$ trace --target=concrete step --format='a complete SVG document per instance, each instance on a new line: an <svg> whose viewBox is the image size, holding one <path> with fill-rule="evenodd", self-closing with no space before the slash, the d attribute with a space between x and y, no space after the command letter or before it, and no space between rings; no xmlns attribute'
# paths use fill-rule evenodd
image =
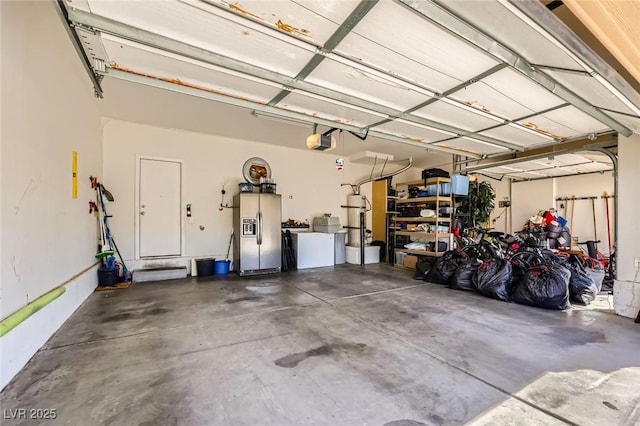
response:
<svg viewBox="0 0 640 426"><path fill-rule="evenodd" d="M161 266L159 267L150 267L138 269L135 269L132 274L132 282L138 282L159 281L166 280L187 278L187 266Z"/></svg>

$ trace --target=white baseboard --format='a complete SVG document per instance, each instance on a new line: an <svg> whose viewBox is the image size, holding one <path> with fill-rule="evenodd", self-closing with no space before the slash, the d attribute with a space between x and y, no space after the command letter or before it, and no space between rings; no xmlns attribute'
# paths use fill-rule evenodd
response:
<svg viewBox="0 0 640 426"><path fill-rule="evenodd" d="M98 265L96 265L65 285L66 289L65 293L43 308L35 313L8 333L0 338L0 390L4 388L27 363L33 356L90 295L96 288L98 279L97 274Z"/></svg>

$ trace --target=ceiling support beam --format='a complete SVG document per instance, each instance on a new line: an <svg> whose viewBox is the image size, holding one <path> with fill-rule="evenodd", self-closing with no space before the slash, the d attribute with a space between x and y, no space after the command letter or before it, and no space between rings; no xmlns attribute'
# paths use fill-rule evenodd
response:
<svg viewBox="0 0 640 426"><path fill-rule="evenodd" d="M325 43L319 53L315 53L311 59L294 78L297 80L304 80L325 58L327 53L331 53L338 45L380 0L362 0L347 18L336 30ZM284 99L291 91L282 90L267 104L274 106Z"/></svg>
<svg viewBox="0 0 640 426"><path fill-rule="evenodd" d="M465 168L468 172L473 172L483 170L489 168L510 165L532 160L546 158L551 155L558 155L573 152L600 149L617 144L617 138L613 135L609 134L600 136L595 140L582 139L561 144L557 144L540 148L534 149L523 154L514 156L507 154L493 157L489 160L483 161L479 164L470 165ZM470 161L464 161L462 163L472 162Z"/></svg>
<svg viewBox="0 0 640 426"><path fill-rule="evenodd" d="M506 63L519 72L598 121L626 136L630 136L633 132L624 125L603 112L575 93L560 84L548 75L535 67L521 56L504 45L488 36L478 28L458 17L446 8L446 4L440 0L425 1L415 0L396 0L425 19L444 30L461 38L471 45L501 61ZM537 6L548 15L555 18L541 3ZM513 2L520 4L531 4L540 2Z"/></svg>
<svg viewBox="0 0 640 426"><path fill-rule="evenodd" d="M223 103L262 112L285 119L290 119L294 122L305 122L310 124L318 124L332 128L349 131L357 135L365 135L368 129L360 127L287 110L238 98L191 87L181 85L160 79L115 69L109 68L104 72L99 72L100 75L107 76L139 84L143 84L161 89ZM431 151L449 154L459 154L460 151L443 147L434 146L429 144L382 133L370 131L369 136L420 147ZM479 159L480 155L464 153L469 157Z"/></svg>
<svg viewBox="0 0 640 426"><path fill-rule="evenodd" d="M576 173L560 175L552 176L544 176L532 178L512 178L512 183L518 183L534 181L553 179L566 177L577 176L589 175L594 174L600 174L609 173L613 172L613 169L610 170L596 171ZM579 197L574 199L580 199Z"/></svg>
<svg viewBox="0 0 640 426"><path fill-rule="evenodd" d="M296 89L384 115L394 118L401 118L407 121L464 136L471 133L469 131L424 118L410 115L398 110L382 105L303 81L222 55L157 34L111 20L101 16L71 9L69 13L69 18L73 23L129 40L140 44L157 48L209 64L245 74L267 81L277 83L282 85L290 90ZM513 150L520 151L525 149L521 146L487 136L473 136L478 139ZM274 108L275 114L283 109Z"/></svg>

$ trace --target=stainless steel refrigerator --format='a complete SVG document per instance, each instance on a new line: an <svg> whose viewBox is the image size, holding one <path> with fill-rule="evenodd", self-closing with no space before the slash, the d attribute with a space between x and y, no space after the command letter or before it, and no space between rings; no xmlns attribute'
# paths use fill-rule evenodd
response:
<svg viewBox="0 0 640 426"><path fill-rule="evenodd" d="M233 197L234 215L234 269L240 276L267 273L280 272L281 268L281 195L271 193L241 193Z"/></svg>

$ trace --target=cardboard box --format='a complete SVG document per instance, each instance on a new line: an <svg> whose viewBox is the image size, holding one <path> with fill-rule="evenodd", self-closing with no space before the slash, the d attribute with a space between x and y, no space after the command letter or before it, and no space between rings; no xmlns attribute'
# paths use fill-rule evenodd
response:
<svg viewBox="0 0 640 426"><path fill-rule="evenodd" d="M413 255L406 255L403 260L403 266L407 268L415 269L417 261L418 261L418 257Z"/></svg>

